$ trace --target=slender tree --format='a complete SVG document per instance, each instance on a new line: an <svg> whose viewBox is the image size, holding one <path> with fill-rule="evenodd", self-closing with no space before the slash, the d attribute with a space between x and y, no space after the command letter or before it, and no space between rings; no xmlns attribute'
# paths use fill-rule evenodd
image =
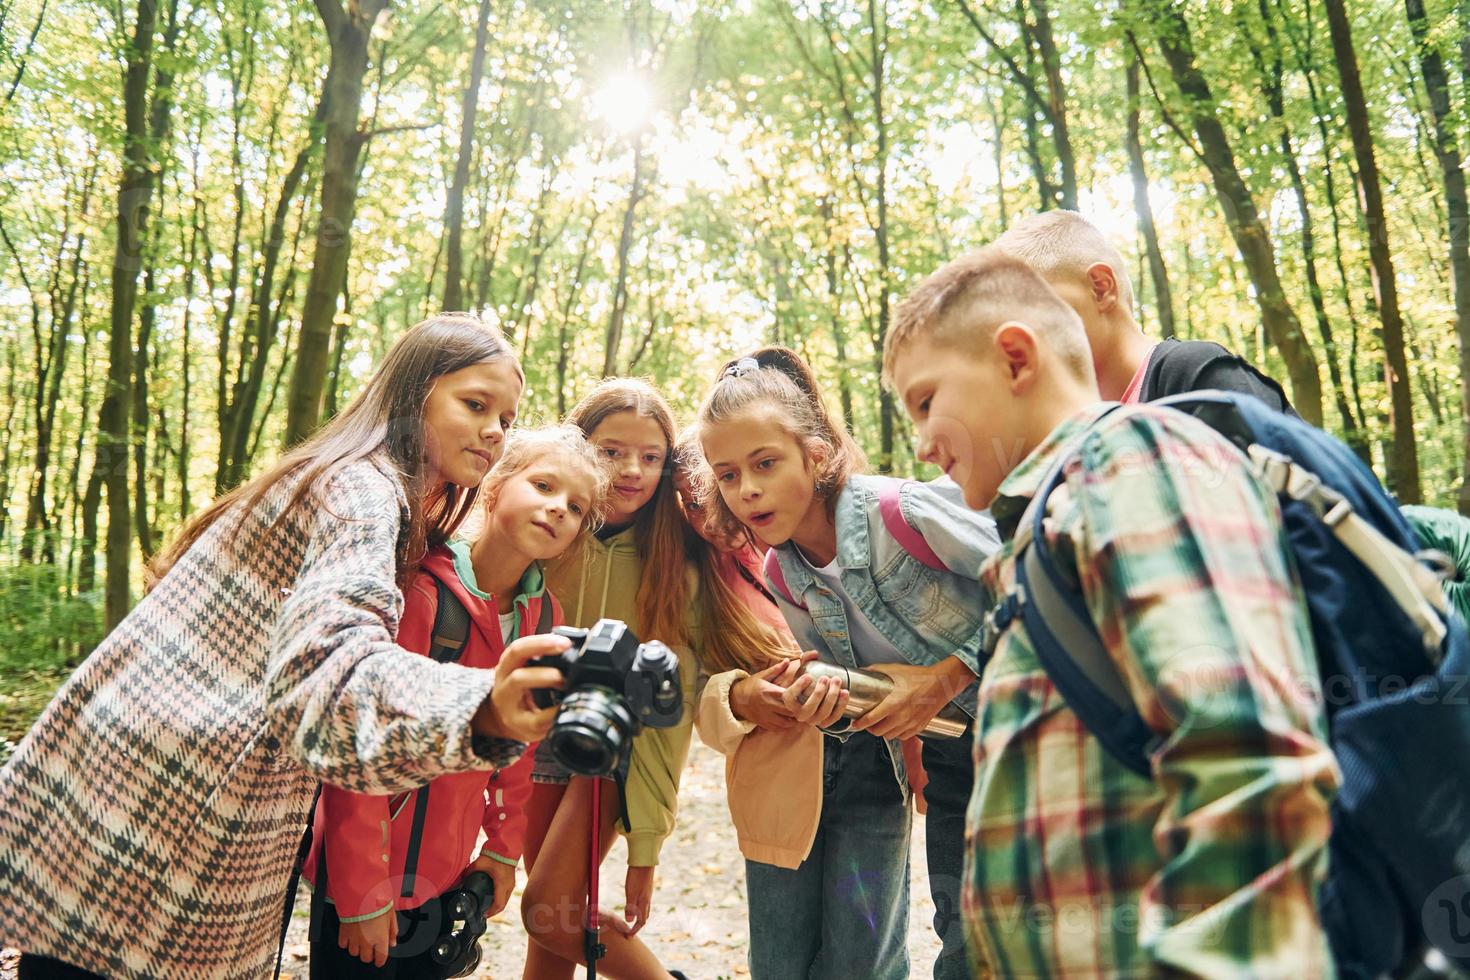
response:
<svg viewBox="0 0 1470 980"><path fill-rule="evenodd" d="M1136 219L1144 244L1162 336L1166 338L1175 336L1172 296L1149 195L1149 187L1140 134L1139 64L1136 57L1130 60L1126 75L1128 112L1125 142L1128 154Z"/></svg>
<svg viewBox="0 0 1470 980"><path fill-rule="evenodd" d="M1129 0L1142 29L1151 31L1185 103L1199 143L1198 154L1210 173L1216 195L1228 227L1251 280L1264 329L1283 357L1292 388L1292 402L1302 417L1318 426L1322 423L1321 386L1317 363L1296 315L1288 301L1278 272L1273 243L1254 199L1240 174L1231 145L1218 115L1216 98L1198 65L1192 35L1182 9L1171 0Z"/></svg>
<svg viewBox="0 0 1470 980"><path fill-rule="evenodd" d="M367 134L359 130L363 82L367 71L370 35L388 0L352 0L344 10L341 0L314 0L325 27L330 48L330 63L324 87L325 148L315 246L289 388L284 444L297 444L315 428L319 419L339 293L346 274L357 195L358 159Z"/></svg>
<svg viewBox="0 0 1470 980"><path fill-rule="evenodd" d="M130 587L132 523L128 469L132 424L132 328L156 175L151 154L165 134L170 116L173 75L169 68L159 69L150 98L150 83L154 74L154 44L159 11L154 0L139 0L124 78L124 118L123 167L119 188L112 282L111 333L106 393L100 411L94 472L106 488L108 505L105 623L109 629L124 617L132 604ZM164 50L171 53L179 34L177 0L165 0Z"/></svg>
<svg viewBox="0 0 1470 980"><path fill-rule="evenodd" d="M1400 309L1381 186L1368 115L1348 16L1341 0L1324 0L1346 117L1357 163L1359 200L1366 226L1374 291L1382 327L1386 379L1390 396L1392 434L1387 464L1389 485L1403 503L1420 503L1421 497L1418 452L1413 426L1413 407L1405 348L1403 319Z"/></svg>
<svg viewBox="0 0 1470 980"><path fill-rule="evenodd" d="M463 95L459 144L453 179L448 193L446 211L446 262L443 307L447 310L460 310L463 305L463 268L462 247L464 199L474 152L474 137L479 95L483 75L491 0L480 0L470 76Z"/></svg>
<svg viewBox="0 0 1470 980"><path fill-rule="evenodd" d="M1461 381L1461 430L1470 433L1470 206L1467 202L1466 181L1451 111L1448 77L1442 57L1430 36L1431 30L1422 0L1405 0L1405 10L1413 36L1434 122L1434 150L1442 172L1448 220L1448 247L1453 279ZM1461 513L1470 515L1470 451L1464 455L1457 505Z"/></svg>

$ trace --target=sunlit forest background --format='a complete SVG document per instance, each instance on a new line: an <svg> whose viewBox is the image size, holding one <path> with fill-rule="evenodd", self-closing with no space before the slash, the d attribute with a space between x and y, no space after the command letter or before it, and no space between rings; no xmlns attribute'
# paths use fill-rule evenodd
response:
<svg viewBox="0 0 1470 980"><path fill-rule="evenodd" d="M919 277L1039 208L1075 207L1096 221L1129 258L1140 321L1151 335L1219 340L1283 381L1301 415L1346 439L1403 499L1466 509L1466 339L1470 337L1470 234L1461 146L1470 138L1470 3L1441 0L740 0L734 2L494 0L99 0L0 0L0 672L0 735L22 728L51 689L139 596L141 564L193 510L252 474L349 400L399 333L438 309L484 310L521 350L529 381L524 417L554 419L605 374L649 375L687 413L724 357L761 342L788 343L812 361L860 441L883 470L915 472L910 428L877 381L877 357L893 306Z"/></svg>

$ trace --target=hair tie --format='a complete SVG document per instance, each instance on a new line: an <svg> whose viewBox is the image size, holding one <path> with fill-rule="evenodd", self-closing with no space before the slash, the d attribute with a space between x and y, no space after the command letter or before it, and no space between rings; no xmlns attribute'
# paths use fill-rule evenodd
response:
<svg viewBox="0 0 1470 980"><path fill-rule="evenodd" d="M729 377L741 377L748 373L760 370L761 366L755 358L750 356L745 356L725 369L721 376L722 380Z"/></svg>

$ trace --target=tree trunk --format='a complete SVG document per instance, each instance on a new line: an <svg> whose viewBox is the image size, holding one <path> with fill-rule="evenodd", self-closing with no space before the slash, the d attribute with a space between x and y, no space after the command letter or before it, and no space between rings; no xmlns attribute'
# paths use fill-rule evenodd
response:
<svg viewBox="0 0 1470 980"><path fill-rule="evenodd" d="M617 270L612 307L606 332L604 360L602 377L612 377L616 372L617 355L622 333L627 301L627 276L637 207L644 193L642 158L644 154L644 142L641 133L635 140L632 183L624 212L618 247Z"/></svg>
<svg viewBox="0 0 1470 980"><path fill-rule="evenodd" d="M517 293L503 329L506 336L523 359L530 355L530 335L529 312L539 287L540 274L548 244L545 240L545 230L547 207L556 174L556 168L547 163L537 201L534 207L527 259L531 265L528 272L523 266ZM560 228L553 231L553 242L560 233Z"/></svg>
<svg viewBox="0 0 1470 980"><path fill-rule="evenodd" d="M1029 0L1036 21L1034 31L1047 83L1049 120L1061 171L1060 200L1062 208L1078 210L1078 188L1076 161L1070 138L1066 106L1066 91L1061 72L1061 59L1054 39L1050 15L1044 0Z"/></svg>
<svg viewBox="0 0 1470 980"><path fill-rule="evenodd" d="M1258 0L1258 10L1269 44L1269 56L1258 49L1244 22L1244 8L1240 8L1243 28L1264 87L1269 110L1279 129L1279 149L1296 197L1301 226L1300 238L1309 295L1323 344L1330 377L1334 388L1334 399L1343 428L1344 439L1364 461L1368 463L1367 441L1351 409L1338 357L1338 349L1317 269L1314 221L1286 117L1283 83L1283 62L1280 42L1267 0Z"/></svg>
<svg viewBox="0 0 1470 980"><path fill-rule="evenodd" d="M1148 182L1140 135L1139 63L1136 57L1130 61L1126 77L1128 105L1126 140L1136 217L1145 248L1162 336L1168 338L1175 336L1175 331L1171 292L1163 257L1159 245L1155 221L1148 193Z"/></svg>
<svg viewBox="0 0 1470 980"><path fill-rule="evenodd" d="M43 338L41 327L42 313L36 290L26 270L26 261L19 252L4 225L0 221L0 236L15 265L15 272L27 294L30 311L30 328L35 352L36 368L34 382L31 388L31 409L37 432L38 443L44 442L42 430L45 413L46 387L49 374L49 363L45 352L50 346ZM43 484L44 469L40 469L33 481L28 503L20 554L24 561L34 560L38 538L43 537L45 526L45 511L37 497L37 483ZM0 499L0 506L8 506L8 496Z"/></svg>
<svg viewBox="0 0 1470 980"><path fill-rule="evenodd" d="M591 252L596 227L602 216L603 211L597 211L590 218L585 238L578 255L577 262L560 309L558 333L558 352L556 374L557 418L564 418L567 411L566 383L571 344L569 325L572 309L579 295L581 283L587 260Z"/></svg>
<svg viewBox="0 0 1470 980"><path fill-rule="evenodd" d="M113 271L108 375L104 400L100 408L94 478L105 483L108 501L107 564L105 599L105 628L110 631L127 613L131 605L130 583L132 520L128 481L132 385L132 321L136 303L149 210L155 179L150 162L150 122L161 119L166 127L169 110L171 77L160 71L150 113L149 86L157 11L155 0L139 0L133 43L129 51L124 83L125 137L116 223L117 233ZM176 6L170 1L165 45L169 48L178 28Z"/></svg>
<svg viewBox="0 0 1470 980"><path fill-rule="evenodd" d="M875 0L868 0L868 14L872 84L869 91L873 107L877 139L875 162L876 168L876 199L877 221L873 229L878 250L879 276L878 326L874 341L874 375L881 373L881 359L890 317L891 271L886 170L888 158L888 128L885 114L884 91L887 30L886 9L880 13ZM879 385L880 435L878 470L882 473L892 473L895 435L895 404L889 386Z"/></svg>
<svg viewBox="0 0 1470 980"><path fill-rule="evenodd" d="M338 297L346 272L357 189L357 162L365 138L358 127L371 31L387 0L359 0L344 10L339 0L315 0L325 26L331 50L329 68L324 87L326 135L320 208L314 255L302 316L295 361L289 385L284 444L291 447L305 439L318 425Z"/></svg>
<svg viewBox="0 0 1470 980"><path fill-rule="evenodd" d="M1225 131L1216 113L1216 100L1197 63L1189 28L1181 10L1170 2L1143 4L1145 25L1154 32L1157 43L1186 102L1219 203L1254 288L1263 327L1283 357L1291 384L1293 405L1308 423L1322 425L1321 386L1317 363L1297 317L1288 302L1276 268L1274 247L1255 203L1239 171Z"/></svg>
<svg viewBox="0 0 1470 980"><path fill-rule="evenodd" d="M1001 107L1004 100L1003 94L998 98L993 96L989 100L994 137L994 159L996 171L996 196L999 214L999 231L1003 233L1009 224L1005 192L1004 139L1004 130Z"/></svg>
<svg viewBox="0 0 1470 980"><path fill-rule="evenodd" d="M1405 0L1405 9L1418 49L1420 65L1429 99L1435 130L1434 148L1442 173L1447 206L1449 250L1454 289L1461 383L1461 445L1470 437L1470 207L1467 203L1467 189L1451 111L1448 81L1442 57L1429 38L1430 30L1422 0ZM1457 501L1460 513L1470 515L1470 453L1466 453L1462 462L1461 481Z"/></svg>
<svg viewBox="0 0 1470 980"><path fill-rule="evenodd" d="M156 275L154 266L155 258L150 256L143 277L143 304L138 317L139 327L134 358L133 402L132 409L132 451L134 467L134 524L139 550L145 561L152 557L154 549L149 518L149 501L147 451L149 421L148 388L149 353L156 313Z"/></svg>
<svg viewBox="0 0 1470 980"><path fill-rule="evenodd" d="M443 309L451 311L462 309L463 260L462 255L463 206L473 152L478 99L483 73L491 0L480 0L470 77L463 96L459 148L453 179L448 195L446 213L447 249Z"/></svg>
<svg viewBox="0 0 1470 980"><path fill-rule="evenodd" d="M327 109L325 92L317 106L310 125L308 139L298 152L284 179L268 233L262 245L262 259L252 292L248 323L242 335L238 371L228 412L222 414L219 458L216 474L215 494L222 494L241 482L249 463L247 447L264 380L271 349L276 339L282 307L279 302L273 305L276 275L292 204L308 171L310 162L320 144ZM298 241L304 221L299 221L295 235Z"/></svg>
<svg viewBox="0 0 1470 980"><path fill-rule="evenodd" d="M5 349L6 355L6 383L4 404L6 411L4 422L0 424L0 502L9 501L13 471L11 465L11 428L18 402L15 396L15 381L17 370L14 340L7 338ZM4 541L8 525L8 508L0 505L0 542Z"/></svg>
<svg viewBox="0 0 1470 980"><path fill-rule="evenodd" d="M1421 495L1417 447L1413 430L1413 407L1405 354L1404 327L1399 306L1381 189L1368 118L1349 21L1341 0L1324 0L1346 114L1358 168L1358 185L1360 202L1367 225L1369 251L1375 295L1382 325L1386 376L1390 397L1392 437L1387 468L1388 485L1403 503L1420 503Z"/></svg>

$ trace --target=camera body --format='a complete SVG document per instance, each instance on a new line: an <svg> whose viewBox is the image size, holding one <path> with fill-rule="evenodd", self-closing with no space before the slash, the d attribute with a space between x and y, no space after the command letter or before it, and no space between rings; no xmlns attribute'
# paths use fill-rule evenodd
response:
<svg viewBox="0 0 1470 980"><path fill-rule="evenodd" d="M547 740L554 757L572 773L601 777L617 771L634 738L645 726L668 728L679 724L683 712L678 657L660 641L641 642L623 620L601 619L590 630L558 626L553 632L572 641L572 646L562 654L532 659L528 665L558 668L566 681L562 690L544 689L533 692L534 701L541 707L560 706Z"/></svg>

